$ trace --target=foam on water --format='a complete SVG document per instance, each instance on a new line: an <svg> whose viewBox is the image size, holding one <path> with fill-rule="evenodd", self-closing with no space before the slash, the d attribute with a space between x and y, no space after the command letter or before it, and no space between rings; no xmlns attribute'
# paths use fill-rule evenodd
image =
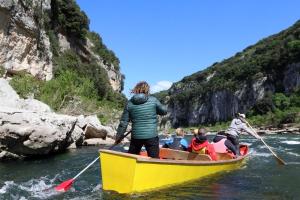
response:
<svg viewBox="0 0 300 200"><path fill-rule="evenodd" d="M253 143L242 142L241 144L249 146L253 145L251 144Z"/></svg>
<svg viewBox="0 0 300 200"><path fill-rule="evenodd" d="M300 144L300 141L284 141L280 142L283 143L291 145L295 145Z"/></svg>
<svg viewBox="0 0 300 200"><path fill-rule="evenodd" d="M300 165L300 162L289 162L286 164L291 165Z"/></svg>
<svg viewBox="0 0 300 200"><path fill-rule="evenodd" d="M95 186L92 191L93 192L99 191L102 187L102 184L99 184Z"/></svg>
<svg viewBox="0 0 300 200"><path fill-rule="evenodd" d="M299 157L300 155L300 154L299 154L292 152L287 152L287 154L288 154Z"/></svg>
<svg viewBox="0 0 300 200"><path fill-rule="evenodd" d="M124 146L123 149L127 151L129 150L129 146Z"/></svg>
<svg viewBox="0 0 300 200"><path fill-rule="evenodd" d="M26 192L31 197L35 197L41 199L46 199L50 197L51 196L59 194L58 192L54 190L54 181L57 179L58 175L55 176L55 177L51 179L46 176L38 179L32 179L26 182L20 183L19 184L14 182L15 181L7 181L3 183L5 184L0 190L0 194L9 194L12 192L9 190L12 190L16 188L20 191ZM24 197L17 197L16 195L16 199L27 199ZM14 195L10 196L14 199Z"/></svg>
<svg viewBox="0 0 300 200"><path fill-rule="evenodd" d="M252 153L252 156L266 157L268 157L273 156L271 155L273 154L269 153L258 152L254 150Z"/></svg>
<svg viewBox="0 0 300 200"><path fill-rule="evenodd" d="M4 183L5 185L1 188L0 189L0 194L5 194L9 189L10 188L14 186L16 184L12 181L5 181Z"/></svg>
<svg viewBox="0 0 300 200"><path fill-rule="evenodd" d="M264 145L257 147L260 149L266 149L268 148Z"/></svg>

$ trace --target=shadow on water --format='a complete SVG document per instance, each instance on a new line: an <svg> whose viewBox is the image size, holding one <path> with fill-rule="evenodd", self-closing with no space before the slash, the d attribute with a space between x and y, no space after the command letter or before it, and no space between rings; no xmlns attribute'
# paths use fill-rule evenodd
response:
<svg viewBox="0 0 300 200"><path fill-rule="evenodd" d="M112 192L103 192L100 174L101 170L99 162L96 163L76 180L69 192L61 193L48 189L59 184L63 181L70 179L80 171L98 155L98 147L89 147L71 151L45 159L20 161L16 162L0 163L0 199L29 199L31 200L40 199L130 199L191 199L288 199L299 199L300 193L299 189L300 181L299 170L300 172L300 136L290 135L281 135L279 136L269 136L265 137L266 142L275 150L277 154L289 164L285 166L279 166L270 152L260 142L248 137L243 137L242 142L249 143L251 150L251 154L245 165L241 169L195 181L155 191L130 195L122 195ZM121 145L118 150L124 149ZM123 170L122 165L119 170Z"/></svg>

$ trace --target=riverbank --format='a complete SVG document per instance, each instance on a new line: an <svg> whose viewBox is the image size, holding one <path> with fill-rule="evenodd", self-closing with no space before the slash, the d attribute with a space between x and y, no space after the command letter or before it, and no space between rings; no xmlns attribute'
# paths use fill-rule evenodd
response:
<svg viewBox="0 0 300 200"><path fill-rule="evenodd" d="M270 126L268 127L264 127L266 126L259 127L253 126L254 130L260 135L267 135L286 134L294 134L299 135L300 133L300 124L290 123L292 124L284 124L280 127L279 128ZM223 122L221 123L217 123L217 124L213 126L209 126L189 127L183 127L183 128L187 134L194 134L191 132L195 129L201 128L205 128L208 132L206 133L209 135L213 135L220 131L224 131L229 127L230 123L231 122ZM165 133L173 134L175 133L175 129L173 128L171 128L167 131L162 131L162 134L167 134Z"/></svg>
<svg viewBox="0 0 300 200"><path fill-rule="evenodd" d="M69 148L74 148L91 144L97 143L98 144L114 143L115 131L112 127L102 125L98 117L95 115L86 116L82 115L76 116L63 114L54 112L49 106L42 102L32 98L25 99L20 97L10 85L7 79L0 78L0 149L0 161L31 158L46 157L50 155L64 152Z"/></svg>

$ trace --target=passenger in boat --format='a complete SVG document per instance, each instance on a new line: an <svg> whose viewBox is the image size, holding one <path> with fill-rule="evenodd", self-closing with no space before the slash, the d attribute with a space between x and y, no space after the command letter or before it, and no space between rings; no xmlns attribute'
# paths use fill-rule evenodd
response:
<svg viewBox="0 0 300 200"><path fill-rule="evenodd" d="M118 141L124 134L130 121L132 123L132 127L131 140L129 148L128 153L136 154L140 153L142 147L145 146L148 157L159 158L159 140L157 130L157 115L163 115L167 114L167 110L166 106L162 105L159 100L154 97L149 95L150 87L147 82L143 81L137 84L132 91L134 95L128 102L124 109L119 125L117 129L116 141Z"/></svg>
<svg viewBox="0 0 300 200"><path fill-rule="evenodd" d="M194 131L195 134L188 148L188 151L197 153L202 154L208 154L212 159L213 160L217 160L217 156L214 149L213 145L209 143L208 139L206 135L206 131L204 128L200 128L196 131Z"/></svg>
<svg viewBox="0 0 300 200"><path fill-rule="evenodd" d="M232 121L229 127L226 131L227 137L227 139L231 141L234 146L236 147L237 151L237 155L240 155L239 146L239 137L241 133L242 132L246 132L254 137L258 139L260 139L260 136L259 136L247 126L245 119L246 118L245 114L242 114L238 113L236 118L232 120Z"/></svg>
<svg viewBox="0 0 300 200"><path fill-rule="evenodd" d="M177 150L181 150L186 151L188 147L188 143L186 139L184 139L185 133L185 131L181 128L177 128L175 132L176 134L177 135L173 138L172 138L163 145L164 148L168 148Z"/></svg>
<svg viewBox="0 0 300 200"><path fill-rule="evenodd" d="M227 135L225 131L221 131L216 134L216 135L213 139L213 143L214 149L216 153L226 153L230 151L236 156L237 154L237 150L235 145L228 139L227 140Z"/></svg>

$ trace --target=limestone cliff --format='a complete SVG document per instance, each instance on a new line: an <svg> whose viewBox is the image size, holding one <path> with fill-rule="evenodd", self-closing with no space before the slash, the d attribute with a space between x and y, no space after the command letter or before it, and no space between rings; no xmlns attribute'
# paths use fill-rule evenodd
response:
<svg viewBox="0 0 300 200"><path fill-rule="evenodd" d="M170 119L173 126L188 126L229 120L238 112L247 113L251 108L260 112L268 112L269 107L274 106L271 98L274 93L282 93L287 95L299 93L300 81L300 20L288 29L260 41L256 44L247 48L243 51L238 53L234 56L219 63L215 63L210 67L204 70L191 75L174 84L163 96L167 94L171 97L169 103Z"/></svg>
<svg viewBox="0 0 300 200"><path fill-rule="evenodd" d="M25 71L30 73L36 77L43 80L48 80L52 79L55 65L53 62L53 38L57 38L58 48L56 53L59 54L67 50L71 49L77 53L84 62L95 61L99 65L106 70L109 78L110 84L115 91L121 92L122 88L122 81L123 77L115 63L107 62L107 59L96 54L92 49L95 44L87 38L78 38L77 32L69 32L64 30L57 22L53 21L58 10L64 13L64 10L56 7L64 3L68 5L68 1L51 0L37 1L39 0L0 0L0 66L2 66L10 73L16 73L19 71ZM80 14L84 13L76 7L73 9ZM76 4L73 0L69 3Z"/></svg>
<svg viewBox="0 0 300 200"><path fill-rule="evenodd" d="M33 75L42 79L49 80L52 78L52 71L53 67L52 60L52 53L50 49L50 42L44 30L40 30L34 18L34 10L27 8L23 1L5 0L1 0L0 3L0 64L6 69L10 71L18 71L25 70ZM50 7L49 1L45 1L44 4L45 9ZM44 49L40 51L39 46L43 43ZM33 1L33 6L37 6L37 1Z"/></svg>

